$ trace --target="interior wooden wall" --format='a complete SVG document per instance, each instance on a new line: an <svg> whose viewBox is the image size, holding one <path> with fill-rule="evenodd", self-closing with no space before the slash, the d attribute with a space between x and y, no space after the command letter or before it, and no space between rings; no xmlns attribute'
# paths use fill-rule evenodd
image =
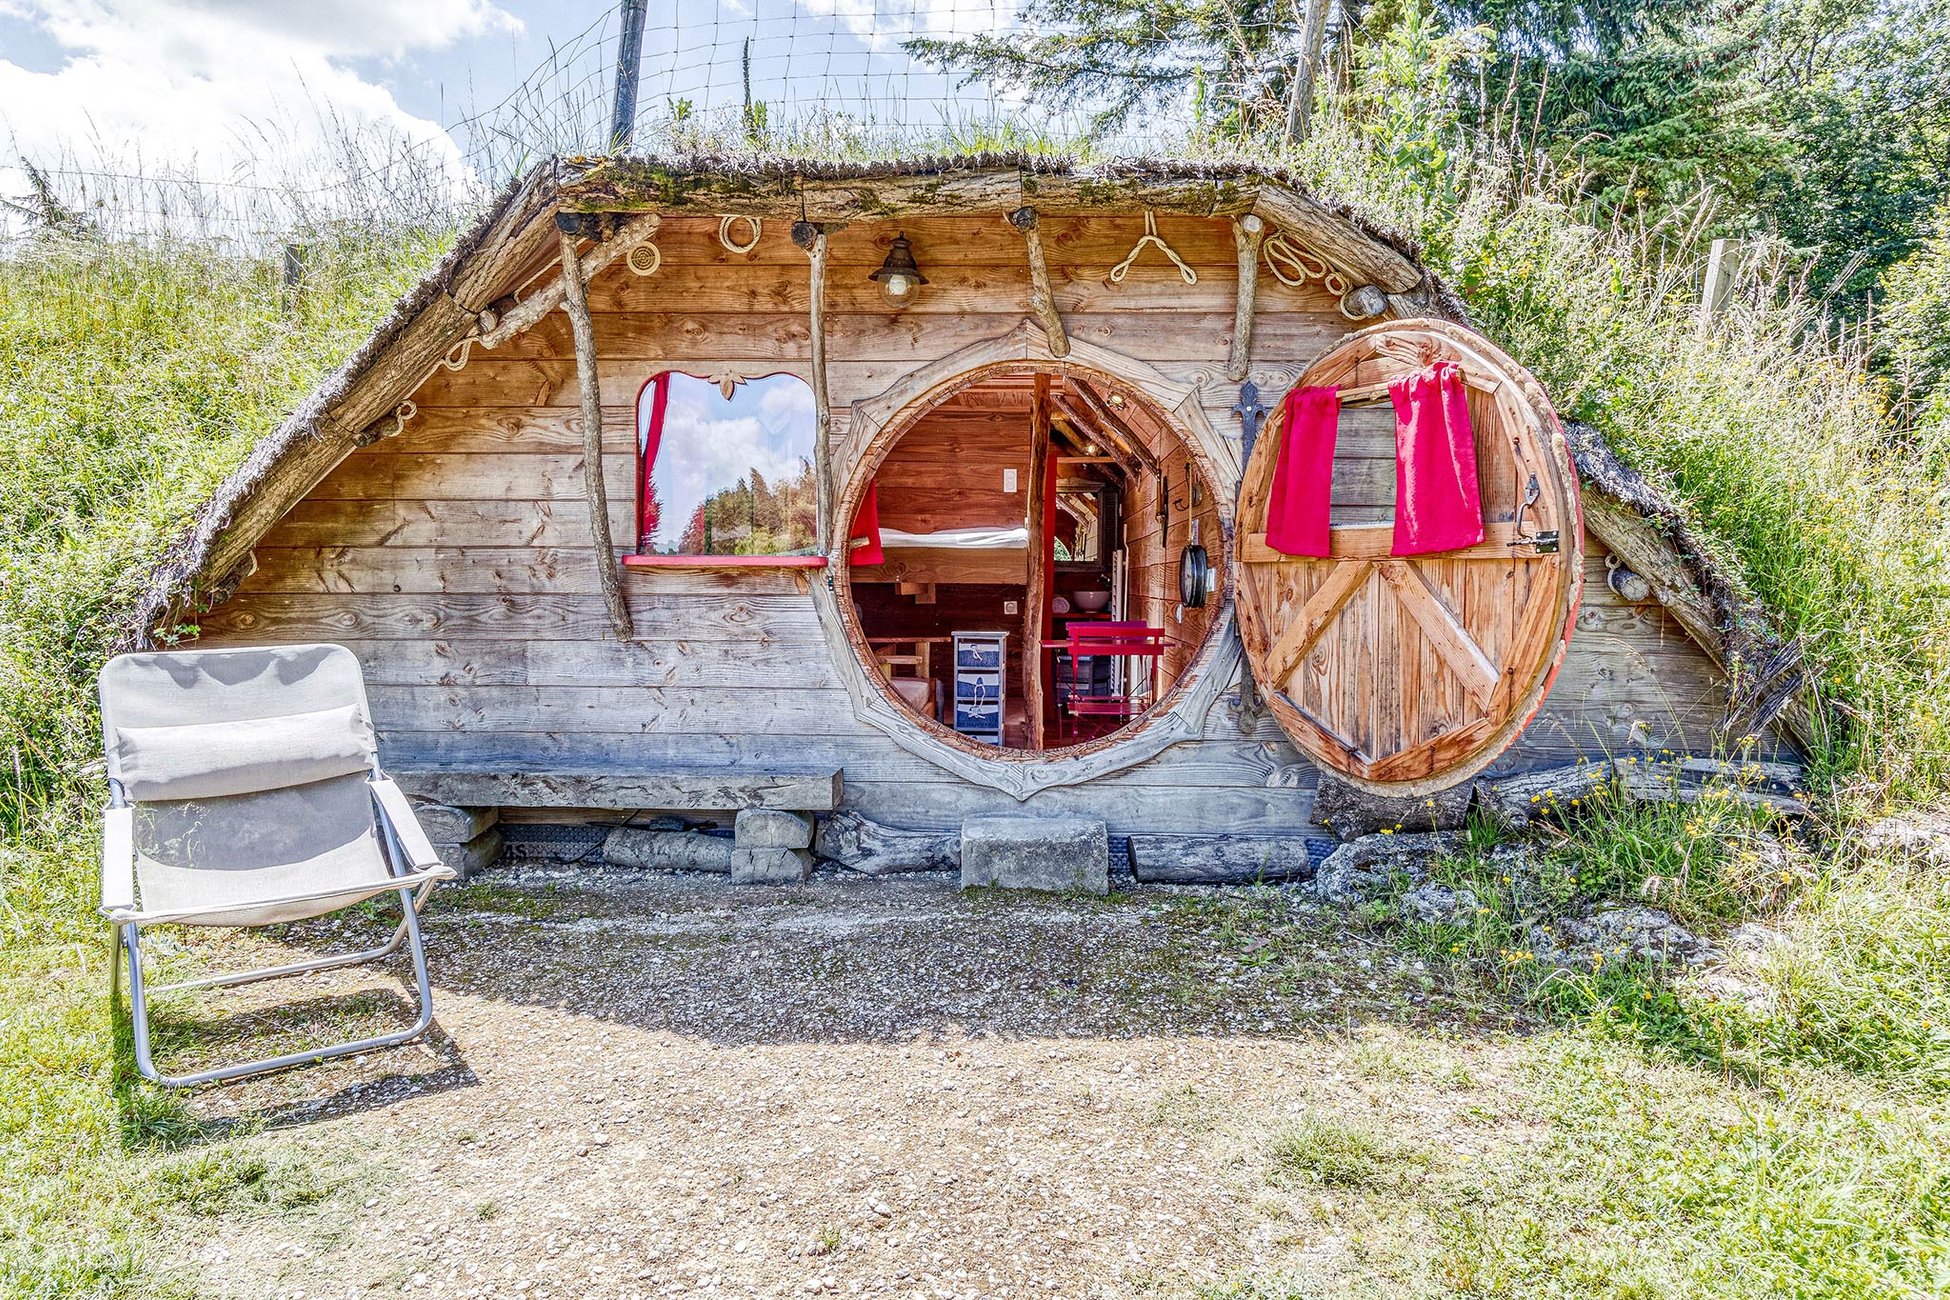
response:
<svg viewBox="0 0 1950 1300"><path fill-rule="evenodd" d="M263 539L255 574L201 622L208 643L332 640L351 646L364 664L386 761L525 766L612 761L640 771L665 763L747 762L787 769L843 764L849 804L897 825L952 826L968 813L1022 809L1013 797L951 777L855 720L841 674L822 637L811 600L787 573L638 571L625 574L638 639L620 644L610 635L588 540L572 350L566 318L556 312L524 336L425 383L405 433L353 454ZM661 230L662 270L647 279L615 266L593 282L614 535L633 535L635 393L649 375L668 366L703 375L808 372L807 257L771 222L750 255L731 254L718 243L716 219L680 219ZM851 403L878 393L917 365L1017 327L1026 314L1027 279L1021 237L996 216L851 225L831 236L828 355L837 429ZM1199 272L1195 287L1150 253L1116 286L1106 276L1143 232L1142 214L1042 220L1059 307L1073 336L1144 359L1200 390L1212 427L1236 432L1236 388L1222 377L1232 324L1235 245L1227 222L1160 215L1158 229ZM1609 597L1597 548L1571 658L1541 717L1501 764L1505 770L1626 745L1705 747L1723 695L1713 667L1656 607L1628 607ZM1242 735L1228 706L1208 717L1205 742L1185 743L1113 778L1036 795L1026 807L1105 816L1118 831L1300 831L1308 826L1313 775L1268 720ZM1290 290L1262 276L1253 352L1260 364L1304 364L1351 328L1318 290ZM904 229L931 284L908 312L890 313L867 276Z"/></svg>

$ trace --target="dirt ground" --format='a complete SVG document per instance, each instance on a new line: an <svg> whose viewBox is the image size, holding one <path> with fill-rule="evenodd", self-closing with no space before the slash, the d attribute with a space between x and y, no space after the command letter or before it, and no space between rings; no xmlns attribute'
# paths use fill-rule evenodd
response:
<svg viewBox="0 0 1950 1300"><path fill-rule="evenodd" d="M941 1297L1191 1295L1247 1272L1281 1268L1330 1284L1360 1269L1341 1223L1293 1219L1269 1195L1261 1155L1270 1125L1323 1108L1431 1131L1467 1160L1470 1102L1496 1087L1494 1049L1476 1051L1468 1084L1403 1117L1389 1071L1364 1068L1380 1044L1468 1037L1487 1045L1521 1025L1447 990L1419 962L1374 950L1295 891L1126 890L1107 899L960 892L946 875L734 889L720 879L563 868L503 869L435 899L426 926L436 987L437 1028L426 1043L201 1092L190 1103L202 1140L237 1136L266 1163L255 1212L191 1215L172 1234L177 1261L202 1293L224 1297L409 1295L526 1297L867 1295ZM234 1048L233 1035L280 1047L323 1026L375 1025L406 1014L404 964L375 977L335 973L230 992L228 1003L177 1004L176 1026L205 1017L176 1067ZM281 948L311 951L381 933L378 915L286 934Z"/></svg>

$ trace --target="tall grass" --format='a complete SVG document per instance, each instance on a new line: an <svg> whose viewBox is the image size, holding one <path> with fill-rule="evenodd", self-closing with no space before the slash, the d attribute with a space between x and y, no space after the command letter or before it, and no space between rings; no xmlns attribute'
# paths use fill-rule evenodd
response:
<svg viewBox="0 0 1950 1300"><path fill-rule="evenodd" d="M282 257L240 254L206 242L44 234L0 248L0 547L0 1171L0 1297L125 1294L143 1274L142 1249L162 1195L125 1157L129 1149L158 1145L183 1126L174 1104L117 1072L103 929L93 915L99 730L89 683L113 645L129 631L128 612L155 559L217 482L326 370L341 360L448 241L444 229L336 227L293 234L305 249L303 278L288 287Z"/></svg>
<svg viewBox="0 0 1950 1300"><path fill-rule="evenodd" d="M1653 224L1595 224L1566 198L1579 192L1576 179L1467 139L1430 85L1430 62L1387 58L1385 51L1361 71L1355 93L1291 161L1319 186L1393 219L1424 244L1428 262L1463 294L1478 324L1538 374L1564 416L1589 422L1684 506L1725 565L1767 609L1778 633L1800 639L1842 726L1810 757L1847 813L1933 800L1950 791L1950 403L1899 405L1869 366L1861 332L1843 335L1802 288L1787 249L1752 244L1730 308L1703 324L1697 301L1715 215L1710 194Z"/></svg>

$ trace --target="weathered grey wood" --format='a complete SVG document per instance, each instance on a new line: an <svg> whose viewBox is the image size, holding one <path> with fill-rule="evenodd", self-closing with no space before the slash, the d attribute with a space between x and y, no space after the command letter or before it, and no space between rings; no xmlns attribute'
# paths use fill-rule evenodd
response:
<svg viewBox="0 0 1950 1300"><path fill-rule="evenodd" d="M725 811L749 807L828 812L840 805L844 790L841 771L763 772L695 767L633 773L615 771L498 771L410 767L390 770L393 779L410 794L444 803L466 806L700 810Z"/></svg>
<svg viewBox="0 0 1950 1300"><path fill-rule="evenodd" d="M1696 803L1704 799L1732 797L1752 806L1764 807L1789 817L1802 817L1811 813L1806 768L1796 763L1753 761L1727 761L1697 757L1682 757L1666 760L1649 757L1615 760L1620 792L1639 801Z"/></svg>
<svg viewBox="0 0 1950 1300"><path fill-rule="evenodd" d="M308 499L295 505L266 536L259 550L282 547L313 548L401 547L408 548L585 547L590 537L585 501L455 501L378 499L357 502L327 499ZM634 513L629 503L611 500L611 530L622 534L632 527Z"/></svg>
<svg viewBox="0 0 1950 1300"><path fill-rule="evenodd" d="M1302 836L1184 835L1131 835L1130 858L1135 878L1142 883L1187 884L1244 884L1310 880L1316 868Z"/></svg>
<svg viewBox="0 0 1950 1300"><path fill-rule="evenodd" d="M1341 298L1340 307L1343 315L1354 321L1365 321L1381 315L1388 309L1389 303L1388 295L1379 288L1372 285L1358 285L1349 289Z"/></svg>
<svg viewBox="0 0 1950 1300"><path fill-rule="evenodd" d="M439 728L530 731L559 727L580 729L590 734L632 735L653 732L707 733L730 723L762 733L808 734L853 732L860 726L850 718L844 690L799 688L664 688L627 690L575 686L429 687L371 687L368 694L376 726L423 730Z"/></svg>
<svg viewBox="0 0 1950 1300"><path fill-rule="evenodd" d="M1233 223L1238 252L1236 306L1231 348L1227 368L1227 378L1234 383L1243 382L1249 375L1261 245L1264 238L1264 220L1256 214L1248 213L1236 218Z"/></svg>
<svg viewBox="0 0 1950 1300"><path fill-rule="evenodd" d="M620 569L610 532L607 489L603 470L602 411L597 374L597 348L586 296L586 286L575 237L566 229L559 232L565 305L573 327L582 405L584 452L583 474L598 578L613 629L618 638L628 639L633 633L631 615L623 593Z"/></svg>
<svg viewBox="0 0 1950 1300"><path fill-rule="evenodd" d="M820 820L814 845L816 855L857 873L875 876L930 870L958 870L960 865L960 831L946 833L904 830L887 826L844 809Z"/></svg>
<svg viewBox="0 0 1950 1300"><path fill-rule="evenodd" d="M727 874L731 871L734 842L731 837L692 830L662 830L620 826L609 833L604 842L603 854L606 865L637 869L682 870Z"/></svg>
<svg viewBox="0 0 1950 1300"><path fill-rule="evenodd" d="M1297 238L1332 265L1347 272L1357 283L1373 283L1393 293L1406 293L1420 286L1422 274L1405 256L1361 231L1351 220L1334 213L1309 195L1283 185L1265 184L1258 192L1254 210Z"/></svg>
<svg viewBox="0 0 1950 1300"><path fill-rule="evenodd" d="M1382 832L1420 832L1457 829L1464 823L1471 801L1471 784L1465 781L1447 790L1414 797L1386 796L1353 786L1330 772L1320 773L1316 786L1313 816L1316 823L1329 827L1342 841Z"/></svg>
<svg viewBox="0 0 1950 1300"><path fill-rule="evenodd" d="M1024 237L1030 277L1030 307L1044 330L1051 355L1061 358L1070 352L1070 343L1055 302L1048 265L1039 228L1038 214L1034 207L1024 206L1011 213L1008 220Z"/></svg>
<svg viewBox="0 0 1950 1300"><path fill-rule="evenodd" d="M216 640L390 639L410 638L603 639L610 631L606 607L599 596L450 594L431 602L423 594L242 594L199 619L205 637ZM660 584L656 590L630 590L633 618L648 639L687 635L715 638L743 636L799 639L817 623L805 597L762 588L748 595L723 586L711 590L698 584Z"/></svg>
<svg viewBox="0 0 1950 1300"><path fill-rule="evenodd" d="M1475 783L1475 796L1478 806L1516 829L1527 828L1534 821L1560 819L1612 794L1617 774L1611 761L1573 763Z"/></svg>
<svg viewBox="0 0 1950 1300"><path fill-rule="evenodd" d="M772 687L787 679L804 688L841 689L840 666L832 664L815 638L791 641L734 635L720 639L681 637L627 642L554 641L337 640L359 657L368 687L429 685L478 687L564 685L607 688Z"/></svg>

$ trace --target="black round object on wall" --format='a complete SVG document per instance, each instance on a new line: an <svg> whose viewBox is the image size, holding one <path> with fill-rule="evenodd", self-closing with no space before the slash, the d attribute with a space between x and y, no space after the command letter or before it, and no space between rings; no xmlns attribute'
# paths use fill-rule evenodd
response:
<svg viewBox="0 0 1950 1300"><path fill-rule="evenodd" d="M1207 551L1202 545L1194 543L1186 546L1181 553L1179 579L1181 603L1188 608L1200 608L1204 606L1212 588L1214 576Z"/></svg>

